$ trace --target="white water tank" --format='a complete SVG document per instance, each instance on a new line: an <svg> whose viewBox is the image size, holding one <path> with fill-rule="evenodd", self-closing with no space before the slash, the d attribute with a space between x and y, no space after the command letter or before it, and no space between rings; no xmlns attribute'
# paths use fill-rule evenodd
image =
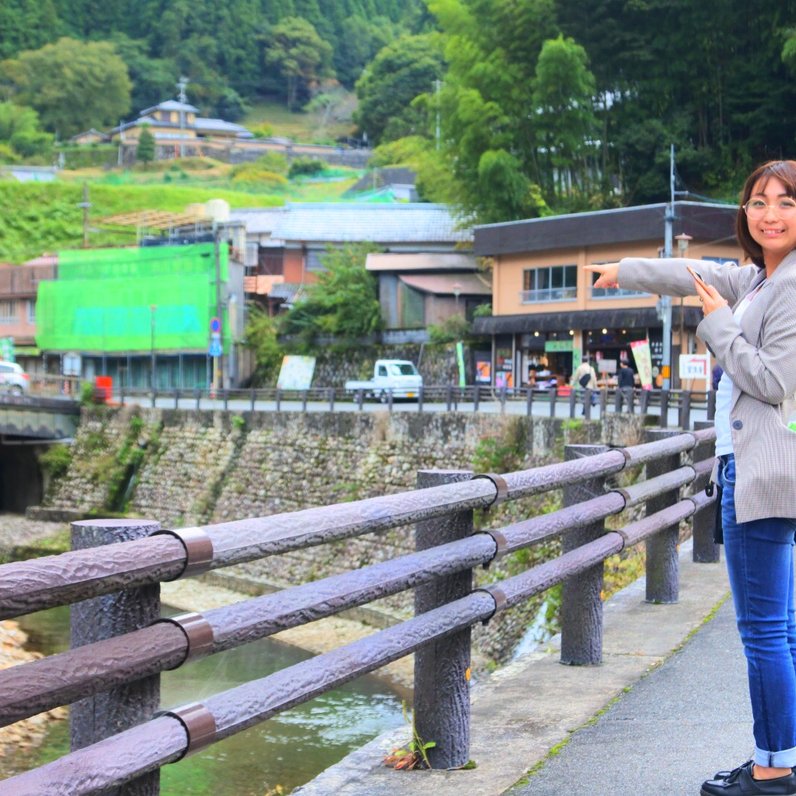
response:
<svg viewBox="0 0 796 796"><path fill-rule="evenodd" d="M230 205L226 200L220 199L210 199L206 203L207 214L215 221L221 223L229 221L230 215Z"/></svg>

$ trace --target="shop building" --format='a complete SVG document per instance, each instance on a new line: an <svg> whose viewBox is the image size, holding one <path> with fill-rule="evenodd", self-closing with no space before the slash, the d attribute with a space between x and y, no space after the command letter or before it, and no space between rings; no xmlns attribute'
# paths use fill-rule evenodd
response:
<svg viewBox="0 0 796 796"><path fill-rule="evenodd" d="M491 361L478 363L478 371L497 386L520 387L554 378L558 384L566 383L587 353L601 377L609 383L621 359L635 367L630 350L632 341L649 340L654 374L661 370L663 349L663 323L659 313L657 295L619 289L593 288L596 277L583 269L588 264L612 262L628 256L656 258L664 253L668 212L672 209L672 256L743 264L743 256L734 234L736 206L679 201L675 202L477 226L474 230L474 254L491 260L493 315L474 319L474 332L491 338ZM704 353L705 346L694 334L702 315L697 297L672 298L672 387L679 387L678 354ZM704 382L695 380L687 386L696 390L705 388Z"/></svg>

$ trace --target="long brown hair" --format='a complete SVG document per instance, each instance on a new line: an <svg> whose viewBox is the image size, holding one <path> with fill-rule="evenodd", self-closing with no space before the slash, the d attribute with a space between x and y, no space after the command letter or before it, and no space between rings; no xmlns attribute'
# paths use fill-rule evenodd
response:
<svg viewBox="0 0 796 796"><path fill-rule="evenodd" d="M746 256L754 262L758 267L764 267L763 251L761 247L751 236L744 207L749 200L756 185L760 182L763 189L770 178L774 177L780 180L785 187L787 195L796 199L796 160L775 160L762 164L750 174L744 185L740 201L740 205L736 219L736 237Z"/></svg>

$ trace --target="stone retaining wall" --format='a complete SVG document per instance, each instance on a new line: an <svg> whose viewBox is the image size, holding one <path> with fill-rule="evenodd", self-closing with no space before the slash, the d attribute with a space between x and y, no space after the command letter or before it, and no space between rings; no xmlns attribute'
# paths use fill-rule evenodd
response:
<svg viewBox="0 0 796 796"><path fill-rule="evenodd" d="M220 522L284 512L413 489L418 469L434 468L505 472L560 460L564 443L634 444L639 441L643 423L637 416L611 415L603 423L508 415L449 413L328 412L236 413L98 407L83 414L68 472L55 482L44 503L44 512L102 513L109 508L109 494L125 494L125 510L172 527ZM286 554L220 571L245 582L248 591L268 590L316 579L388 559L414 550L413 529L404 527ZM505 612L476 634L476 643L491 660L504 660L540 603L532 601L517 609ZM549 494L507 504L476 518L482 526L497 527L557 507L559 495ZM548 545L516 561L510 557L477 574L479 584L511 573L555 552L556 545ZM411 615L410 593L393 596L373 605L390 622ZM115 482L110 489L103 481L103 471ZM122 474L129 482L117 483Z"/></svg>

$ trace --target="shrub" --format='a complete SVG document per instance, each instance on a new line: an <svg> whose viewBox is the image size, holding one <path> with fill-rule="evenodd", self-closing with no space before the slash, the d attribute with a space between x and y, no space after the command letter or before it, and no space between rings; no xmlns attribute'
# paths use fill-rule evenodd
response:
<svg viewBox="0 0 796 796"><path fill-rule="evenodd" d="M305 157L299 157L291 162L288 174L290 179L300 176L314 176L319 174L327 168L327 164L322 161L313 158Z"/></svg>
<svg viewBox="0 0 796 796"><path fill-rule="evenodd" d="M287 187L288 181L283 175L269 171L260 169L256 164L248 164L236 168L231 175L231 182L237 186L243 186L247 185L260 187L277 188Z"/></svg>
<svg viewBox="0 0 796 796"><path fill-rule="evenodd" d="M68 471L72 457L72 447L62 444L56 444L47 449L44 453L40 454L38 458L39 462L43 469L51 478L55 479L60 477Z"/></svg>
<svg viewBox="0 0 796 796"><path fill-rule="evenodd" d="M6 143L0 141L0 163L13 164L18 163L20 159L19 155Z"/></svg>

